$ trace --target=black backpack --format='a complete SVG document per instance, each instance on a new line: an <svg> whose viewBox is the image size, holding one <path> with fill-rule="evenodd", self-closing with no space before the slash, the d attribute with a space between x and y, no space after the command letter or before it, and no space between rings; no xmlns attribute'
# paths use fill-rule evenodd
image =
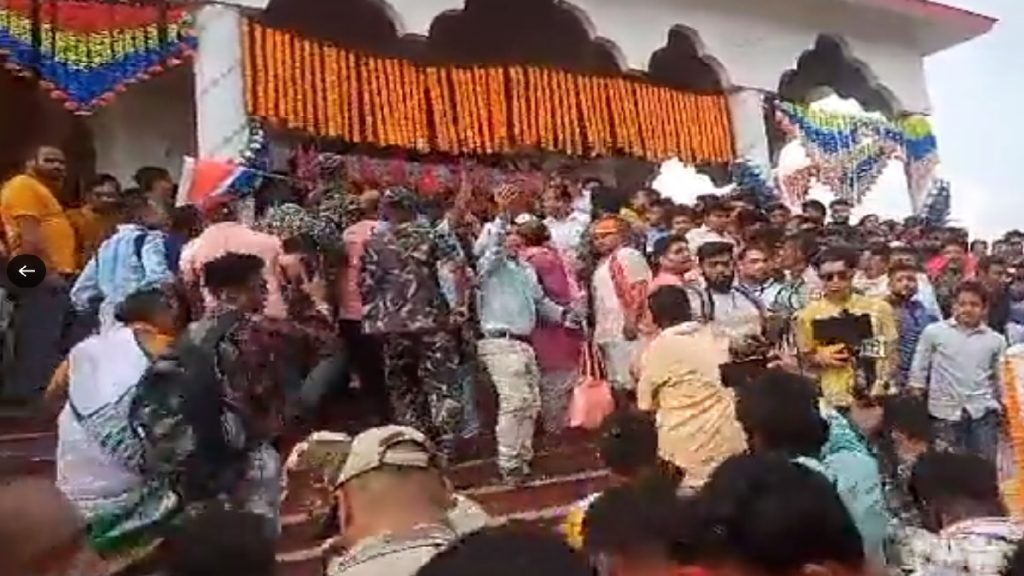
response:
<svg viewBox="0 0 1024 576"><path fill-rule="evenodd" d="M192 329L180 337L169 351L157 358L140 379L129 413L131 427L144 446L144 467L147 472L168 479L171 487L186 503L210 500L231 493L245 477L247 448L244 443L228 438L224 416L231 409L225 397L218 355L219 344L238 324L240 313L228 313L204 325L193 324Z"/></svg>

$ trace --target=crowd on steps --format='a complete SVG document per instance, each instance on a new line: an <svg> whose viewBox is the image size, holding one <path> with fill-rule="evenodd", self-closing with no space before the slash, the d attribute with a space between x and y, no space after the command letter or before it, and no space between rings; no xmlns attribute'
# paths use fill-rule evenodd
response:
<svg viewBox="0 0 1024 576"><path fill-rule="evenodd" d="M106 175L89 182L82 207L65 209L65 160L61 149L43 145L0 190L4 260L32 254L46 266L45 279L33 288L0 281L3 403L54 415L57 434L55 479L7 478L0 485L0 575L248 576L277 573L276 543L282 539L282 505L303 475L320 495L305 512L323 521L322 574L329 576L579 576L1024 575L1023 525L1024 410L1019 372L1024 356L1024 233L1012 231L990 245L961 230L911 217L899 222L870 215L853 224L847 200L790 207L741 190L679 206L650 189L622 190L563 169L553 172L539 199L510 180L490 190L467 184L426 197L407 187L359 188L347 179L337 155L325 154L247 197L215 194L198 205L175 206L175 182L163 168L141 168L131 189ZM453 469L493 445L496 487L514 492L542 485L541 455L573 434L598 448L607 482L559 514L557 531L503 520L453 483Z"/></svg>

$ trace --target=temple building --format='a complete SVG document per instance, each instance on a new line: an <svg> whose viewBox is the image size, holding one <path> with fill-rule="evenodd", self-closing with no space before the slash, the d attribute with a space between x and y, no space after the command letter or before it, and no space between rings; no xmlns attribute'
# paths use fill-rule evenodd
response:
<svg viewBox="0 0 1024 576"><path fill-rule="evenodd" d="M824 87L897 126L931 112L924 70L924 57L987 33L994 19L929 0L635 0L247 0L213 3L166 0L61 0L0 0L0 55L10 73L0 73L0 170L10 175L31 143L52 142L67 148L77 175L106 171L127 180L138 166L155 165L177 170L184 155L247 162L254 132L272 141L271 149L300 141L351 140L362 146L407 147L456 155L514 154L526 148L588 158L623 156L655 163L678 155L724 182L722 167L740 158L770 170L787 138L815 139L805 107ZM495 143L447 142L437 98L445 88L425 84L433 70L487 70L491 89L499 100L451 103L461 133L461 115L476 107L490 109L479 130ZM381 131L354 134L331 126L335 106L372 115L374 105L387 117L420 100L429 101L422 115L411 114L408 138L383 139ZM355 71L341 83L386 82L369 94L350 92L332 97L331 62L340 54L409 70L390 77ZM522 102L523 111L539 105L539 123L554 122L551 137L518 132L517 70L539 70L541 83L522 86L541 89L540 103ZM311 115L309 123L281 117L280 102L266 102L267 86L284 78L290 92L284 95ZM767 100L786 102L793 130L780 129ZM604 81L628 79L629 111L616 109L620 87ZM304 69L291 76L267 63L291 56L283 65ZM293 53L266 42L280 41L284 34L301 49ZM607 141L602 141L600 114L612 114ZM388 97L388 90L404 94L391 105L364 101ZM884 131L886 141L904 147L908 137ZM625 135L627 123L639 123L635 146ZM812 148L831 155L828 143L810 142ZM555 92L543 92L548 72ZM583 128L562 125L564 116ZM687 109L682 126L672 124ZM723 115L705 121L705 111ZM449 80L457 91L458 72Z"/></svg>

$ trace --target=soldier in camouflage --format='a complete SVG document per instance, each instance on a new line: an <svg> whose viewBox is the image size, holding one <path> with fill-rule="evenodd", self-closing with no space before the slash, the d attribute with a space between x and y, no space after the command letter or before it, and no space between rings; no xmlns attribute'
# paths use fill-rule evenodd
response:
<svg viewBox="0 0 1024 576"><path fill-rule="evenodd" d="M384 193L382 200L382 215L385 221L368 241L363 256L360 287L364 309L363 325L365 333L379 335L383 343L384 371L395 422L427 432L447 451L461 419L460 390L457 377L458 349L452 326L465 316L466 288L464 259L455 246L441 237L433 226L416 219L415 195L405 188L393 188ZM450 307L440 287L438 272L443 266L456 270L456 306Z"/></svg>

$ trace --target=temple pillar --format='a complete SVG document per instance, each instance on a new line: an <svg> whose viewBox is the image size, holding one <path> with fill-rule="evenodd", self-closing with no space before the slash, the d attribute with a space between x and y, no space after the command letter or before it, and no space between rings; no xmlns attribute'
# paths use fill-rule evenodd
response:
<svg viewBox="0 0 1024 576"><path fill-rule="evenodd" d="M728 95L734 145L737 159L746 159L765 170L765 174L770 174L771 160L763 104L763 93L753 89L741 88Z"/></svg>
<svg viewBox="0 0 1024 576"><path fill-rule="evenodd" d="M244 97L242 16L236 7L210 4L200 7L195 14L195 26L198 42L198 46L194 61L197 147L198 157L207 158L238 159L247 145L248 121Z"/></svg>

